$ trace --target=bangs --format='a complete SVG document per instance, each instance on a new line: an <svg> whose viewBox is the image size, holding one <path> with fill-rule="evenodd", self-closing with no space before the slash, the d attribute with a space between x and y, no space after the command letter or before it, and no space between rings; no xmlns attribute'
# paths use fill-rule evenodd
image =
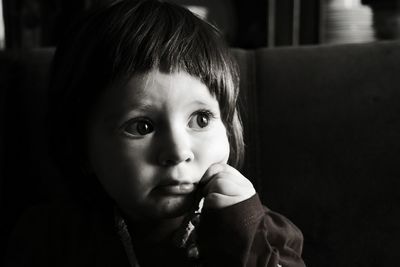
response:
<svg viewBox="0 0 400 267"><path fill-rule="evenodd" d="M219 31L213 26L197 17L192 15L190 11L177 5L162 3L155 1L145 1L140 5L134 5L130 1L115 7L115 11L110 10L111 22L104 40L108 40L103 51L108 51L108 61L113 63L111 82L125 82L135 74L146 72L152 69L158 69L163 72L168 73L179 71L184 71L195 77L199 78L209 89L211 94L216 97L218 101L235 101L237 97L237 90L234 85L238 83L237 68L226 48L226 44L222 40ZM131 12L127 12L123 20L115 15L126 9L129 4ZM137 14L147 14L141 16ZM114 40L118 40L117 45Z"/></svg>
<svg viewBox="0 0 400 267"><path fill-rule="evenodd" d="M234 106L238 95L238 73L236 64L229 52L218 30L213 26L194 15L187 9L175 4L151 0L131 1L117 1L106 7L100 8L87 15L70 30L74 35L65 36L65 42L61 43L69 52L64 52L62 61L71 63L71 58L75 57L73 65L68 65L71 79L84 86L95 86L97 90L103 90L110 87L124 86L133 75L146 72L155 69L168 73L179 71L184 71L201 80L209 89L211 94L217 98L221 105L221 112L225 110L223 106ZM227 109L226 117L231 117L235 110ZM75 75L76 72L85 74L85 77Z"/></svg>

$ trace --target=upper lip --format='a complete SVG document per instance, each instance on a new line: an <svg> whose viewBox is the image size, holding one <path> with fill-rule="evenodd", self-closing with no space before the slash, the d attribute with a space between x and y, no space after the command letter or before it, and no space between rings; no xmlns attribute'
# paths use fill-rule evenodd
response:
<svg viewBox="0 0 400 267"><path fill-rule="evenodd" d="M184 185L193 184L195 185L199 183L197 183L185 180L175 179L167 179L164 181L160 182L159 186L175 186Z"/></svg>
<svg viewBox="0 0 400 267"><path fill-rule="evenodd" d="M184 195L189 194L196 190L197 186L197 183L185 182L170 181L170 182L161 183L160 185L156 187L158 190L162 190L163 192L167 192L170 194L180 195Z"/></svg>
<svg viewBox="0 0 400 267"><path fill-rule="evenodd" d="M159 182L159 186L171 186L183 184L198 184L199 180L199 179L192 178L191 176L187 175L185 175L176 170L170 170L172 171L167 171L160 177Z"/></svg>

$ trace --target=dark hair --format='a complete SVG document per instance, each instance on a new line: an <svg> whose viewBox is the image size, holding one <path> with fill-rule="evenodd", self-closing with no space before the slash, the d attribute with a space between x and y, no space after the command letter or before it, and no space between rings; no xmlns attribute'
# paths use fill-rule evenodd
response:
<svg viewBox="0 0 400 267"><path fill-rule="evenodd" d="M99 95L108 88L123 86L135 73L143 73L155 68L168 73L181 70L199 78L209 89L219 102L223 122L226 128L231 150L229 164L239 168L243 158L244 150L242 126L236 104L238 96L239 80L237 66L217 29L199 18L186 9L174 4L154 0L128 1L121 0L93 10L75 23L57 48L53 62L50 86L49 120L48 129L51 151L56 163L68 177L79 177L82 166L86 160L86 128L88 116ZM80 181L81 186L86 181Z"/></svg>

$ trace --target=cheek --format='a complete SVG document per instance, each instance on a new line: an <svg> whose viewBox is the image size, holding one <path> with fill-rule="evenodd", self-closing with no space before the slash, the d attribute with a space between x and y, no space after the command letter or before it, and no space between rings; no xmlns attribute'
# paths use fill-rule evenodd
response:
<svg viewBox="0 0 400 267"><path fill-rule="evenodd" d="M221 138L220 141L216 146L218 146L219 153L217 154L219 159L221 159L213 163L227 163L229 158L230 152L230 145L227 137L225 133L224 138Z"/></svg>
<svg viewBox="0 0 400 267"><path fill-rule="evenodd" d="M138 196L137 191L142 192L147 188L146 184L141 177L151 176L150 170L146 168L143 162L143 152L139 149L131 149L129 145L118 142L107 142L104 140L95 140L98 142L93 142L90 152L91 165L100 182L111 197L117 200L119 199L132 198L128 195ZM136 194L131 194L132 191Z"/></svg>
<svg viewBox="0 0 400 267"><path fill-rule="evenodd" d="M227 163L229 157L230 151L230 147L225 128L222 124L212 135L208 136L208 140L206 142L202 142L199 146L201 150L201 157L203 161L207 165L207 169L211 165L215 163Z"/></svg>

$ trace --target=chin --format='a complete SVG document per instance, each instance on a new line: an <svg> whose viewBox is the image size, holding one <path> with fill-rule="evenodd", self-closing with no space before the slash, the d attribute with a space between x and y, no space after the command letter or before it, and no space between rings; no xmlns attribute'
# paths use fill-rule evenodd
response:
<svg viewBox="0 0 400 267"><path fill-rule="evenodd" d="M191 211L194 207L194 197L190 197L186 196L187 197L178 196L180 197L170 197L162 202L157 208L157 212L160 217L168 219L171 218L179 217L184 215Z"/></svg>
<svg viewBox="0 0 400 267"><path fill-rule="evenodd" d="M188 213L195 208L195 199L196 199L194 194L183 196L168 196L158 197L154 198L146 203L142 203L139 205L134 206L130 205L119 205L122 207L126 214L128 214L132 220L151 220L151 221L177 218L183 216Z"/></svg>

